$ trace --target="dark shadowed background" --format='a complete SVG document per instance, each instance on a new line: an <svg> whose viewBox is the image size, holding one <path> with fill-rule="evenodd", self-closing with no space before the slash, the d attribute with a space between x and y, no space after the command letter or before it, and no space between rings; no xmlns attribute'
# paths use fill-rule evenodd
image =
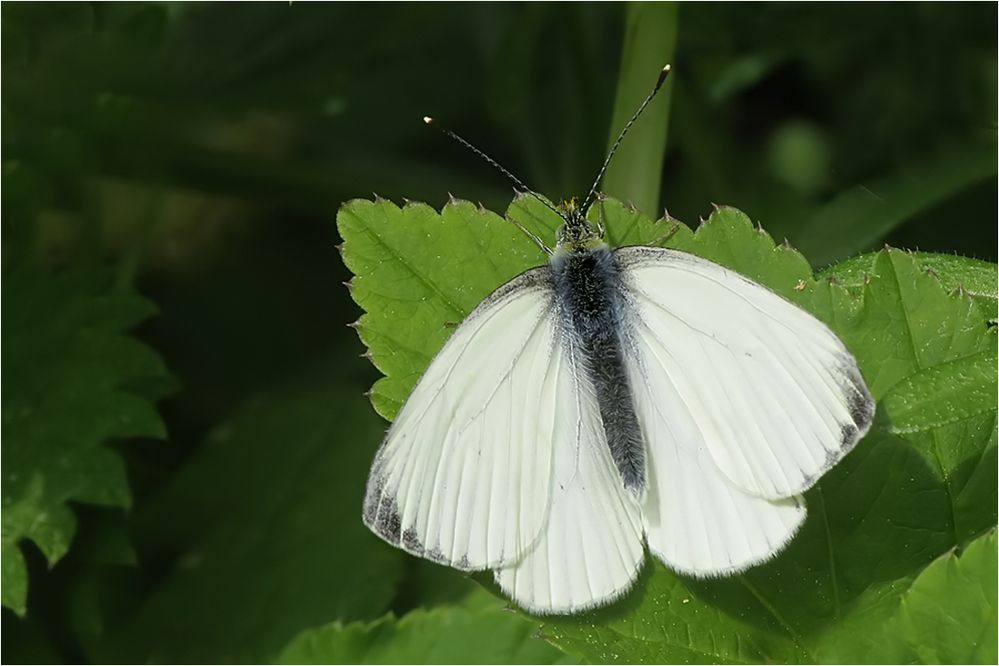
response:
<svg viewBox="0 0 999 666"><path fill-rule="evenodd" d="M642 98L666 57L675 67L657 115L666 125L636 127L635 142L605 189L654 215L663 210L693 226L715 203L736 206L819 267L883 244L996 260L996 5L991 3L689 4L649 7L596 3L289 4L277 3L3 4L4 489L4 586L17 549L24 553L29 585L21 616L3 609L3 661L269 661L297 632L335 620L367 620L460 599L474 583L402 556L369 535L359 523L365 474L384 426L361 395L378 376L349 324L360 314L342 283L351 277L337 254L336 210L347 199L377 195L442 205L451 193L502 213L512 197L511 185L490 167L420 121L427 113L480 147L535 189L555 199L585 193L620 122L611 121ZM147 428L117 430L98 424L100 404L55 411L44 427L65 435L55 449L23 451L9 422L20 390L46 393L85 375L89 385L125 386L159 409ZM77 439L113 448L120 462L66 473L66 489L44 497L74 512L54 522L65 543L47 550L37 528L52 517L16 484ZM162 360L138 360L84 353L71 364L20 362L33 340L91 329L129 330ZM95 305L103 296L135 290L156 308L127 315ZM653 181L629 192L639 175Z"/></svg>

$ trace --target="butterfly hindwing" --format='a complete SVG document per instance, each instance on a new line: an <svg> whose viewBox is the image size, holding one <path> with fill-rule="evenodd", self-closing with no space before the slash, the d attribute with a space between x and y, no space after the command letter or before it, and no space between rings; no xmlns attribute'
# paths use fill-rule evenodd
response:
<svg viewBox="0 0 999 666"><path fill-rule="evenodd" d="M637 415L648 445L648 490L641 508L646 539L651 551L673 570L698 577L724 575L737 572L771 558L792 538L805 518L804 500L798 497L772 501L752 495L738 488L727 479L712 459L699 428L686 409L669 409L667 405L680 403L682 399L671 384L634 360L629 364Z"/></svg>
<svg viewBox="0 0 999 666"><path fill-rule="evenodd" d="M566 427L566 436L560 437L553 454L552 499L548 518L537 545L514 565L495 571L495 578L501 589L525 609L540 614L577 612L608 603L624 594L639 575L644 557L640 508L633 493L626 490L610 450L593 387L583 372L578 350L573 348L570 336L563 336L562 340L570 371L563 379L556 419Z"/></svg>
<svg viewBox="0 0 999 666"><path fill-rule="evenodd" d="M556 394L565 381L565 360L558 344L548 267L542 267L526 272L497 290L468 315L432 361L392 425L372 467L364 505L364 522L384 539L416 555L466 570L496 568L519 558L537 538L547 517L555 442L560 426L556 419Z"/></svg>

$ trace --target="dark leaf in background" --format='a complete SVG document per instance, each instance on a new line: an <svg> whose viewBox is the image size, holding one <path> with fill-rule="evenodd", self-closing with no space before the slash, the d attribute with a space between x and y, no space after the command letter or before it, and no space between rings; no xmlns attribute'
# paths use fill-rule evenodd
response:
<svg viewBox="0 0 999 666"><path fill-rule="evenodd" d="M153 403L169 386L169 378L161 359L148 347L126 333L153 313L153 306L129 289L115 287L107 271L96 269L73 269L54 274L40 268L23 266L3 276L4 325L3 386L3 605L20 614L25 614L28 580L20 545L23 539L33 540L52 567L69 550L77 525L68 501L127 507L132 499L122 459L107 445L115 440L132 437L164 438L167 433Z"/></svg>
<svg viewBox="0 0 999 666"><path fill-rule="evenodd" d="M367 409L361 396L341 389L309 386L279 390L252 400L215 429L204 446L162 493L150 501L135 517L143 545L154 552L156 547L180 550L168 574L109 640L98 660L113 660L118 654L142 662L256 662L269 661L300 629L332 620L374 619L389 609L401 572L402 554L378 540L358 520L367 470L382 428L379 419Z"/></svg>

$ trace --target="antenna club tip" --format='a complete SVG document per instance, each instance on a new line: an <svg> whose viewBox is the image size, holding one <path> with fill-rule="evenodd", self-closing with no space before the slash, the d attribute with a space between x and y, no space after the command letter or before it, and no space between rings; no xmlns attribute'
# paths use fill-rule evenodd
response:
<svg viewBox="0 0 999 666"><path fill-rule="evenodd" d="M672 68L670 64L666 64L660 72L656 86L656 90L661 87L664 82L670 73Z"/></svg>
<svg viewBox="0 0 999 666"><path fill-rule="evenodd" d="M424 116L423 118L423 122L428 125L432 125L434 123L434 119L432 117L428 116Z"/></svg>

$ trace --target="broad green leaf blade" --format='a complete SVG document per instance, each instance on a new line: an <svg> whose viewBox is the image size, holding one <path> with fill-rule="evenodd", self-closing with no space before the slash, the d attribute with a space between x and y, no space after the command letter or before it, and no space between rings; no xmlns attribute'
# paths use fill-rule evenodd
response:
<svg viewBox="0 0 999 666"><path fill-rule="evenodd" d="M994 349L981 352L953 361L932 367L909 376L894 386L884 397L883 406L891 422L892 430L897 433L907 433L928 430L994 411L996 407L996 397L999 390L997 382L997 357Z"/></svg>
<svg viewBox="0 0 999 666"><path fill-rule="evenodd" d="M96 662L116 658L142 662L263 662L272 659L291 638L304 629L332 621L373 620L388 611L401 571L402 553L383 543L362 525L360 514L368 468L383 429L360 395L343 389L300 385L253 398L217 428L179 476L136 517L147 548L182 549L165 579L111 638ZM238 458L240 474L232 474Z"/></svg>
<svg viewBox="0 0 999 666"><path fill-rule="evenodd" d="M553 643L572 655L596 663L757 663L761 662L804 663L812 661L798 636L786 630L787 624L758 593L751 583L740 578L735 585L695 582L676 575L657 561L649 561L636 587L623 602L607 608L573 617L545 619L541 629Z"/></svg>
<svg viewBox="0 0 999 666"><path fill-rule="evenodd" d="M987 317L994 321L999 313L999 268L996 264L972 258L943 254L920 252L914 252L913 255L924 268L933 272L947 291L962 290L970 294L980 306ZM867 278L873 274L878 253L870 253L857 256L829 267L821 273L822 277L836 280L847 287L860 289Z"/></svg>
<svg viewBox="0 0 999 666"><path fill-rule="evenodd" d="M910 254L896 250L879 252L874 268L874 276L863 288L864 307L854 326L845 332L848 345L865 350L858 358L873 393L879 399L911 375L981 352L995 351L996 341L979 309L965 292L949 293L936 277L922 269ZM950 516L940 528L949 532L948 547L960 546L996 523L995 503L996 487L994 466L996 414L994 404L989 413L928 431L908 433L906 437L938 479L946 495Z"/></svg>
<svg viewBox="0 0 999 666"><path fill-rule="evenodd" d="M928 209L974 184L996 175L995 146L982 142L944 147L920 161L911 161L895 173L874 182L868 182L846 191L822 207L795 236L796 244L816 265L824 265L875 245L893 229L917 213Z"/></svg>
<svg viewBox="0 0 999 666"><path fill-rule="evenodd" d="M625 36L608 144L610 149L627 123L651 90L662 68L672 59L677 39L678 9L676 2L645 3L636 1L627 6ZM659 207L672 85L668 81L630 130L628 140L622 143L608 169L600 189L610 195L633 204L648 214L654 213Z"/></svg>
<svg viewBox="0 0 999 666"><path fill-rule="evenodd" d="M161 359L150 349L125 333L154 312L152 305L130 290L114 288L108 273L101 269L75 270L53 275L38 268L22 266L3 278L4 317L3 326L3 504L2 525L3 575L3 604L23 615L27 590L26 572L19 545L22 539L32 539L52 566L68 551L75 529L75 519L66 502L75 501L127 508L131 499L122 459L105 446L109 441L131 437L165 437L164 427L152 401L169 387L169 378Z"/></svg>
<svg viewBox="0 0 999 666"><path fill-rule="evenodd" d="M903 636L912 655L922 663L968 663L997 664L997 545L995 530L973 541L963 553L949 552L934 562L922 572L902 599L898 621L898 635Z"/></svg>
<svg viewBox="0 0 999 666"><path fill-rule="evenodd" d="M996 664L997 642L996 618L997 558L996 534L993 530L970 543L963 553L951 550L937 558L916 576L879 586L868 594L826 638L826 643L834 649L820 654L824 662L847 663L860 659L876 663L961 663Z"/></svg>
<svg viewBox="0 0 999 666"><path fill-rule="evenodd" d="M889 616L898 590L940 555L973 539L996 523L995 411L901 438L891 432L887 414L881 413L873 431L806 495L810 518L787 549L770 562L735 577L710 581L688 580L650 561L633 591L611 607L576 616L543 618L543 630L552 642L577 658L593 661L648 662L675 661L733 662L870 661L879 641L876 618ZM780 246L736 209L720 208L694 232L672 220L656 222L609 198L588 215L601 217L614 244L663 244L704 256L743 273L807 309L831 326L854 352L875 396L881 398L911 375L995 348L995 341L979 308L966 293L950 291L904 252L887 251L877 254L870 280L855 289L814 277L807 261L795 250ZM535 199L518 198L507 215L548 239L560 220ZM402 285L371 278L368 289L390 294ZM416 252L416 268L432 270L429 245ZM423 343L425 361L402 368L418 377L435 349ZM391 346L376 339L371 355L390 356ZM382 253L367 259L391 264L395 259ZM510 272L514 273L541 262L525 261ZM501 286L498 279L486 291Z"/></svg>
<svg viewBox="0 0 999 666"><path fill-rule="evenodd" d="M568 663L564 655L537 636L537 627L533 622L503 609L501 604L491 598L483 603L415 610L398 619L390 615L373 622L335 623L300 633L278 656L278 663L301 664L543 664Z"/></svg>
<svg viewBox="0 0 999 666"><path fill-rule="evenodd" d="M900 380L923 369L954 360L993 346L996 338L988 336L986 323L967 294L949 294L939 279L923 270L910 254L897 250L885 250L877 255L872 276L864 286L864 306L861 318L855 328L868 336L864 341L850 331L851 338L857 338L857 345L866 344L872 353L867 365L862 365L874 396L880 397Z"/></svg>

